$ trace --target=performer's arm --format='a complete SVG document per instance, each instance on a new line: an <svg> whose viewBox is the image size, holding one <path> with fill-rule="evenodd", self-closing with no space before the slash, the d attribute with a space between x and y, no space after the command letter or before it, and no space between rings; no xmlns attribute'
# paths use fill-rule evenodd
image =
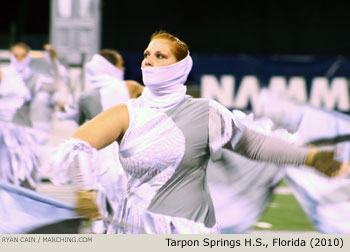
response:
<svg viewBox="0 0 350 252"><path fill-rule="evenodd" d="M291 165L296 166L307 165L315 168L328 176L334 176L338 174L341 168L341 163L333 159L334 153L331 151L327 151L323 150L317 151L313 149L297 146L275 137L263 135L246 127L242 135L242 136L235 146L234 151L243 155L251 159L283 165Z"/></svg>
<svg viewBox="0 0 350 252"><path fill-rule="evenodd" d="M92 147L96 149L101 149L109 145L115 141L120 141L128 127L129 123L129 116L127 107L124 103L111 108L101 113L78 128L72 136L73 138L81 140L87 143ZM77 206L75 210L78 215L86 217L90 219L99 219L100 217L98 206L95 202L96 192L89 188L89 178L95 174L92 170L95 168L89 166L91 157L86 160L81 157L76 157L74 161L71 174L73 183L77 185L79 189L77 191Z"/></svg>
<svg viewBox="0 0 350 252"><path fill-rule="evenodd" d="M251 159L280 164L301 165L305 163L306 157L308 153L308 149L296 146L276 137L271 136L267 136L245 127L242 136L236 145L234 151Z"/></svg>
<svg viewBox="0 0 350 252"><path fill-rule="evenodd" d="M105 111L101 113L78 128L72 137L82 140L88 143L93 147L99 150L109 145L115 141L120 141L122 138L129 125L129 116L127 106L124 104L120 104Z"/></svg>

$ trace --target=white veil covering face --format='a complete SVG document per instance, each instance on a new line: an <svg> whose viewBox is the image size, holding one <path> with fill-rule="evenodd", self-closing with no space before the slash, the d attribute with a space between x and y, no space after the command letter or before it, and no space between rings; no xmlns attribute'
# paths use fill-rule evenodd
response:
<svg viewBox="0 0 350 252"><path fill-rule="evenodd" d="M142 95L142 98L147 105L152 108L169 108L177 104L182 101L186 94L187 89L184 84L192 68L193 62L191 57L189 53L186 57L180 61L174 64L168 66L160 67L142 67L141 70L142 70L143 82L146 87L145 88Z"/></svg>
<svg viewBox="0 0 350 252"><path fill-rule="evenodd" d="M22 61L18 61L13 54L11 54L10 61L11 61L11 65L17 72L21 77L24 80L28 79L32 74L32 71L30 67L31 57L28 53L27 57Z"/></svg>
<svg viewBox="0 0 350 252"><path fill-rule="evenodd" d="M116 79L121 81L124 80L124 71L121 70L115 66L102 56L98 54L95 54L90 61L85 64L85 72L87 79L91 84L93 88L96 88L94 84L99 83L100 83L102 79L106 79L112 77L116 78Z"/></svg>

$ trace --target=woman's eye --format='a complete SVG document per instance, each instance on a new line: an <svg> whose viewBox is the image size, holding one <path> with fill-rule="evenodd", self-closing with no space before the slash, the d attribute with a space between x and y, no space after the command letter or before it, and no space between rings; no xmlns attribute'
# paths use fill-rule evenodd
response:
<svg viewBox="0 0 350 252"><path fill-rule="evenodd" d="M144 53L144 58L146 58L150 55L148 53Z"/></svg>
<svg viewBox="0 0 350 252"><path fill-rule="evenodd" d="M155 55L157 56L157 58L161 59L165 58L164 55L160 54Z"/></svg>

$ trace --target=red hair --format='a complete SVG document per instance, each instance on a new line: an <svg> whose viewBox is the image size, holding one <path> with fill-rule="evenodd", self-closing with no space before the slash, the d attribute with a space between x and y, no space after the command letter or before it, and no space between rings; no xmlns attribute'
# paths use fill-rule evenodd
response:
<svg viewBox="0 0 350 252"><path fill-rule="evenodd" d="M22 48L27 52L25 53L29 53L30 49L30 48L26 43L22 42L18 42L10 46L10 50L11 52L13 48L18 47Z"/></svg>
<svg viewBox="0 0 350 252"><path fill-rule="evenodd" d="M150 42L155 39L165 39L169 41L171 45L170 50L171 48L171 51L174 55L177 60L178 61L179 61L185 58L188 54L188 47L186 43L180 40L175 36L169 33L162 30L156 32L151 35Z"/></svg>

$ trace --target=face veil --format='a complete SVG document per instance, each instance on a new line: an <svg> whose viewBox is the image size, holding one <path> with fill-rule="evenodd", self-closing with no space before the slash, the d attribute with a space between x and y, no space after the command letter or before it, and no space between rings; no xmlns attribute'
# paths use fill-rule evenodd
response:
<svg viewBox="0 0 350 252"><path fill-rule="evenodd" d="M143 99L150 107L165 108L171 107L181 101L184 97L186 93L187 89L184 84L192 68L193 62L189 53L185 58L178 62L174 64L168 66L160 67L141 67L142 72L143 82L146 87L144 90L142 95Z"/></svg>
<svg viewBox="0 0 350 252"><path fill-rule="evenodd" d="M31 56L28 54L24 61L18 61L13 54L12 54L10 58L11 64L13 67L22 78L24 80L28 79L31 76L32 72L30 68Z"/></svg>

